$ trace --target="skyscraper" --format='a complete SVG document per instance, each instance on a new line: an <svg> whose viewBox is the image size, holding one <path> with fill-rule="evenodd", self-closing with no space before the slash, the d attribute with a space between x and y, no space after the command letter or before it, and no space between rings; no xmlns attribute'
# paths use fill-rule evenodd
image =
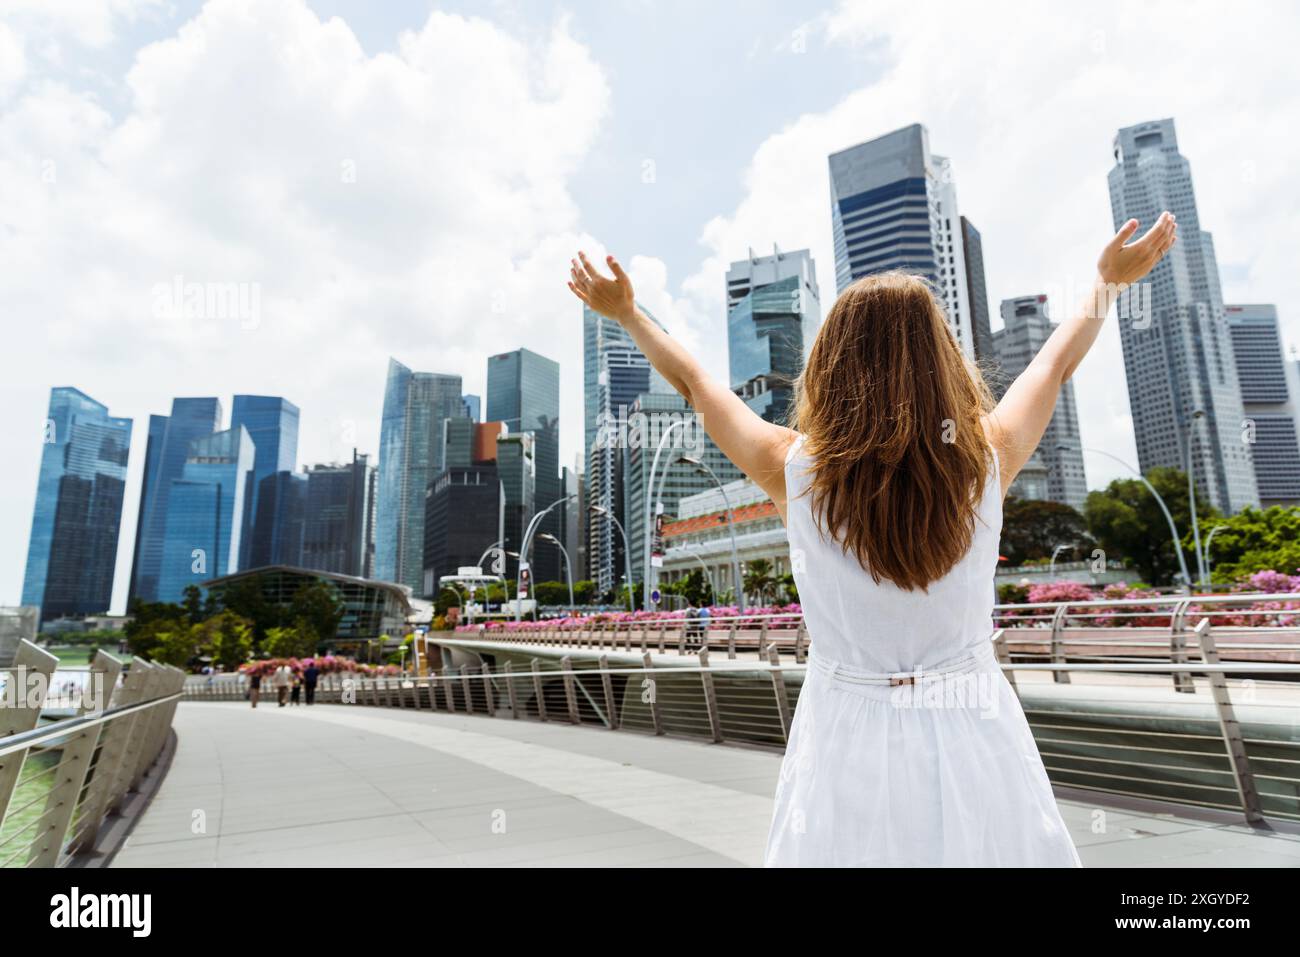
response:
<svg viewBox="0 0 1300 957"><path fill-rule="evenodd" d="M489 421L503 421L511 433L530 432L535 436L535 508L543 510L563 496L559 472L559 364L526 348L492 356L488 359L486 416ZM535 549L529 559L535 582L559 580L563 575L561 558L553 548ZM564 532L559 508L548 513L536 532L551 534L562 541ZM507 490L508 504L519 504L511 498Z"/></svg>
<svg viewBox="0 0 1300 957"><path fill-rule="evenodd" d="M307 470L303 527L301 567L360 577L369 577L373 546L372 507L375 485L375 470L368 462L368 456L353 451L353 461L339 465L318 465Z"/></svg>
<svg viewBox="0 0 1300 957"><path fill-rule="evenodd" d="M819 295L813 259L806 249L784 254L776 248L772 256L756 256L751 249L748 259L733 263L727 273L728 335L730 386L752 409L767 421L784 424L788 419L795 381L803 367L821 319Z"/></svg>
<svg viewBox="0 0 1300 957"><path fill-rule="evenodd" d="M390 357L383 406L378 464L375 536L375 576L379 579L407 585L419 594L423 576L424 511L427 486L444 469L443 420L464 415L460 376L415 372Z"/></svg>
<svg viewBox="0 0 1300 957"><path fill-rule="evenodd" d="M1115 164L1108 176L1115 228L1132 218L1139 220L1138 236L1152 225L1163 209L1171 210L1178 218L1179 240L1141 285L1142 294L1120 304L1119 322L1139 464L1144 473L1159 465L1187 470L1189 451L1198 495L1226 514L1260 502L1251 454L1245 435L1242 402L1229 330L1225 319L1216 258L1210 233L1201 230L1188 161L1179 153L1173 119L1162 119L1120 129L1114 141Z"/></svg>
<svg viewBox="0 0 1300 957"><path fill-rule="evenodd" d="M228 574L238 569L244 520L244 497L249 486L248 478L254 466L255 449L246 429L240 427L193 438L179 477L172 480L167 495L167 505L157 590L159 602L180 602L186 587Z"/></svg>
<svg viewBox="0 0 1300 957"><path fill-rule="evenodd" d="M981 235L967 217L961 215L960 220L963 250L964 250L967 299L970 309L974 355L977 362L985 368L997 360L993 351L991 325Z"/></svg>
<svg viewBox="0 0 1300 957"><path fill-rule="evenodd" d="M111 599L132 426L132 419L110 417L106 407L73 387L51 389L21 603L38 608L40 620L108 612Z"/></svg>
<svg viewBox="0 0 1300 957"><path fill-rule="evenodd" d="M640 354L632 338L619 323L592 310L584 304L582 308L584 336L583 386L584 404L584 435L583 462L589 459L599 427L598 420L602 410L617 415L619 404L630 405L637 395L646 392L667 394L674 391L664 378L641 357L649 372L649 381L630 393L614 385L608 398L613 402L602 405L600 390L611 384L601 381L606 368L603 357L611 350ZM655 318L642 308L648 317Z"/></svg>
<svg viewBox="0 0 1300 957"><path fill-rule="evenodd" d="M527 527L539 507L536 489L536 434L531 432L501 434L496 441L497 472L502 486L504 499L504 514L502 526L502 550L508 553L505 564L505 575L514 580L518 569L518 556ZM533 582L551 580L537 576L538 563L532 562Z"/></svg>
<svg viewBox="0 0 1300 957"><path fill-rule="evenodd" d="M1039 496L1035 493L1041 486L1027 474L1016 491L1023 497L1043 497L1082 510L1088 494L1073 382L1066 382L1059 393L1055 410L1035 453L1046 473L1045 496ZM1002 301L1000 309L1004 328L992 333L992 350L1002 374L993 388L999 399L1009 384L1025 370L1055 329L1048 315L1046 295L1032 295Z"/></svg>
<svg viewBox="0 0 1300 957"><path fill-rule="evenodd" d="M1224 305L1237 367L1248 437L1252 438L1252 455L1260 501L1263 506L1300 504L1300 443L1297 436L1297 417L1300 395L1293 392L1283 351L1276 307L1272 305Z"/></svg>
<svg viewBox="0 0 1300 957"><path fill-rule="evenodd" d="M169 417L152 416L141 496L140 516L132 575L131 600L159 601L159 577L163 559L163 541L166 530L170 491L173 482L181 477L193 439L211 435L222 425L222 406L216 397L174 398Z"/></svg>
<svg viewBox="0 0 1300 957"><path fill-rule="evenodd" d="M481 401L478 395L467 395L462 396L462 400L466 417L477 424L481 419Z"/></svg>
<svg viewBox="0 0 1300 957"><path fill-rule="evenodd" d="M255 457L249 490L245 496L245 526L242 538L240 568L251 567L251 556L259 538L275 538L275 529L256 525L260 484L267 476L284 471L292 472L296 465L300 413L297 406L283 398L271 396L234 395L232 407L231 429L244 426L255 446ZM271 521L276 513L272 511L268 515Z"/></svg>
<svg viewBox="0 0 1300 957"><path fill-rule="evenodd" d="M974 356L974 340L963 237L949 160L930 153L926 128L917 123L829 156L837 291L842 292L854 279L889 270L901 270L924 276L933 284L943 303L960 346L967 355Z"/></svg>
<svg viewBox="0 0 1300 957"><path fill-rule="evenodd" d="M258 531L245 568L259 568L274 565L302 566L304 526L307 504L307 478L305 474L284 470L267 476L257 483L257 501L254 528Z"/></svg>

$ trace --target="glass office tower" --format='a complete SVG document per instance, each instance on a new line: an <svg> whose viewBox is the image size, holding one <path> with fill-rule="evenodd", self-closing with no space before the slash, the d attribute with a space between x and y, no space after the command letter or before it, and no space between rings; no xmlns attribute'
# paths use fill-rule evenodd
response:
<svg viewBox="0 0 1300 957"><path fill-rule="evenodd" d="M279 472L292 472L296 465L300 414L297 406L279 396L235 395L233 399L231 429L244 427L254 444L255 456L249 489L245 495L245 519L239 568L252 567L251 556L259 538L276 538L275 528L257 525L259 492L262 480ZM274 511L267 515L273 521Z"/></svg>
<svg viewBox="0 0 1300 957"><path fill-rule="evenodd" d="M1276 306L1268 304L1242 304L1224 306L1236 361L1245 418L1252 438L1252 455L1261 506L1300 504L1300 440L1296 424L1300 419L1300 394L1293 394L1284 354Z"/></svg>
<svg viewBox="0 0 1300 957"><path fill-rule="evenodd" d="M465 415L461 376L414 372L394 359L389 361L383 408L377 474L374 574L378 579L408 585L418 595L422 589L425 504L428 485L444 470L443 420Z"/></svg>
<svg viewBox="0 0 1300 957"><path fill-rule="evenodd" d="M193 440L213 434L221 426L222 406L216 397L174 398L170 416L151 416L149 446L141 495L140 517L132 576L131 599L151 602L159 600L158 584L163 555L163 541L166 529L169 493L172 483L181 477Z"/></svg>
<svg viewBox="0 0 1300 957"><path fill-rule="evenodd" d="M1113 144L1115 163L1108 178L1115 229L1131 218L1139 220L1139 237L1166 208L1178 216L1179 240L1139 286L1141 295L1119 305L1119 324L1139 466L1144 473L1161 466L1187 470L1189 454L1199 496L1226 515L1260 502L1250 445L1244 440L1242 399L1211 234L1201 229L1188 160L1180 154L1173 119L1162 119L1120 129Z"/></svg>
<svg viewBox="0 0 1300 957"><path fill-rule="evenodd" d="M255 457L255 447L243 426L197 438L192 441L179 478L173 480L169 491L158 583L158 601L180 602L187 587L237 571L244 523L244 498Z"/></svg>
<svg viewBox="0 0 1300 957"><path fill-rule="evenodd" d="M111 601L122 507L133 420L109 416L107 408L75 388L59 387L51 391L21 602L40 609L40 621L107 612Z"/></svg>
<svg viewBox="0 0 1300 957"><path fill-rule="evenodd" d="M486 419L504 422L511 433L531 432L534 436L535 508L545 509L563 495L559 471L559 363L526 349L491 356L488 361ZM535 549L530 559L534 582L557 581L563 578L562 559L555 548ZM548 533L563 541L564 527L561 510L557 507L544 518L535 533ZM507 491L507 507L522 505Z"/></svg>

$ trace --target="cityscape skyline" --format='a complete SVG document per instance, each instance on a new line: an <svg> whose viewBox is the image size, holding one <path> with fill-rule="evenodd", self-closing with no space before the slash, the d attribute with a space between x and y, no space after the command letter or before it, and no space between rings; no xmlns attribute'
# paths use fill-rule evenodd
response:
<svg viewBox="0 0 1300 957"><path fill-rule="evenodd" d="M229 394L235 389L252 394L284 394L303 405L302 453L297 463L347 461L353 446L374 456L378 451L378 418L370 362L374 357L372 340L326 337L346 376L359 382L356 402L338 387L340 370L289 361L275 369L221 365L225 339L242 349L274 354L288 345L276 336L292 331L268 314L261 327L205 334L188 326L180 340L189 356L183 363L187 388L178 388L154 374L167 359L176 359L182 353L164 348L156 359L142 351L97 353L94 366L84 364L61 330L80 315L75 309L57 310L38 361L27 361L19 343L19 374L5 389L11 411L11 446L19 450L14 481L5 487L12 546L0 567L0 594L12 602L20 591L26 534L35 488L35 457L41 449L23 438L33 433L21 427L25 411L28 423L39 423L51 384L72 383L135 422L127 500L123 508L122 539L130 543L138 508L133 489L138 489L149 415L165 409L169 397L180 395ZM1296 309L1281 271L1260 269L1255 277L1241 265L1255 254L1241 240L1269 220L1262 210L1250 216L1226 215L1225 208L1247 213L1257 208L1261 193L1286 206L1287 195L1270 189L1271 163L1286 159L1286 141L1269 144L1269 126L1262 122L1248 153L1218 145L1225 131L1189 100L1196 87L1183 99L1165 96L1166 103L1130 102L1084 127L1105 126L1104 135L1078 139L1084 148L1074 150L1087 156L1088 180L1082 188L1064 164L1057 171L1073 194L1083 192L1094 214L1089 221L1072 220L1070 226L1092 247L1107 229L1104 176L1109 162L1106 146L1114 131L1135 120L1170 115L1179 118L1182 150L1196 168L1197 197L1203 219L1216 234L1217 251L1224 262L1224 298L1231 302L1275 302L1286 343L1295 343ZM842 149L921 117L936 137L936 145L952 159L963 214L969 214L982 233L984 257L988 263L990 303L1043 288L1053 293L1091 263L1071 253L1070 265L1045 268L1038 257L1037 282L1021 282L1008 263L1036 260L1033 245L1049 245L1059 233L1060 207L1044 206L1043 195L1026 182L1017 218L1027 231L1016 238L1008 235L1006 213L994 218L987 197L1006 183L1001 177L990 180L979 174L981 141L970 136L966 127L936 118L934 108L914 109L913 99L900 106L913 112L900 123L883 118L863 126L842 110L824 111L824 127L836 127L834 148ZM510 318L513 299L522 288L505 289L505 312L496 312L491 295L478 294L482 327L498 330L489 349L471 335L467 341L450 335L424 337L429 341L375 335L385 352L399 355L414 368L463 373L465 392L486 395L485 358L503 348L530 348L555 358L561 365L561 419L572 423L581 400L577 352L568 346L579 339L579 324L572 310L555 307L555 297L533 311L550 325L545 331ZM664 299L665 290L680 297L679 287L660 278L655 260L631 265L647 304L676 333L684 332L699 342L716 342L722 318L716 309L702 319L683 306ZM788 249L808 246L827 269L833 260L823 257L831 237L805 228L794 215L785 231L768 224L746 222L742 202L724 224L724 232L746 232L747 244L763 250L775 242ZM1115 398L1094 388L1105 376L1088 380L1090 365L1105 366L1106 360L1099 354L1081 369L1078 393L1082 431L1088 440L1134 459L1137 455L1114 444L1113 429L1097 423L1122 420L1109 412ZM603 238L628 261L641 249L675 263L666 275L691 276L689 232L676 249L638 239L634 214L625 230L598 229ZM785 183L792 204L818 204L825 220L825 192L812 176ZM1059 163L1059 141L1035 138L1036 164ZM561 439L560 464L570 464L581 447L576 428L567 428ZM1089 460L1090 486L1098 487L1119 473ZM800 130L825 175L826 152L804 126ZM1040 243L1027 233L1041 214L1049 223ZM745 249L724 236L731 262L744 256ZM668 188L671 164L658 164L659 186ZM1124 37L1110 36L1112 59L1122 56ZM155 267L154 282L168 281L178 270ZM709 267L714 301L720 293L719 270ZM192 259L181 274L206 279ZM242 276L239 267L224 267L216 279ZM1016 157L1003 156L1010 172L1024 167ZM712 214L713 207L699 206L692 215L699 220ZM751 177L767 168L757 154L751 167ZM568 234L562 250L550 249L548 255L568 258ZM305 342L309 330L299 325L292 338ZM773 148L787 146L789 136L772 137ZM61 183L75 184L65 164ZM119 551L117 582L122 581L122 556ZM723 198L721 209L732 209L732 199ZM1249 177L1243 166L1249 161L1255 165ZM1118 356L1116 335L1110 360ZM63 343L63 350L50 350L52 343ZM122 376L126 367L141 373ZM112 289L101 300L112 302ZM425 315L436 317L437 310L429 308ZM579 229L573 238L586 242ZM901 42L918 42L905 34ZM549 349L545 337L557 339ZM382 314L386 301L375 304ZM1064 253L1055 261L1067 264Z"/></svg>

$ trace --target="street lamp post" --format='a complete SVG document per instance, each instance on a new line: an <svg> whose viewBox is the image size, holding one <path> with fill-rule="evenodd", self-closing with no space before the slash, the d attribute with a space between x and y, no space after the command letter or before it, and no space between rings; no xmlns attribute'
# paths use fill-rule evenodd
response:
<svg viewBox="0 0 1300 957"><path fill-rule="evenodd" d="M722 497L728 518L727 525L730 536L732 575L737 597L738 609L743 614L746 609L744 587L740 577L740 569L733 511L726 491L716 474L702 459L688 456L680 456L678 463L694 466L697 471L708 476L714 483Z"/></svg>
<svg viewBox="0 0 1300 957"><path fill-rule="evenodd" d="M1053 551L1049 565L1049 575L1054 575L1054 567L1057 555L1062 551L1070 547L1069 545L1062 544L1058 544Z"/></svg>
<svg viewBox="0 0 1300 957"><path fill-rule="evenodd" d="M519 559L517 565L517 580L515 600L516 608L516 621L522 621L522 601L519 594L522 586L522 577L524 564L528 561L527 557L529 552L532 538L538 525L551 510L568 500L576 497L576 493L567 495L555 501L533 516L526 529L519 553Z"/></svg>
<svg viewBox="0 0 1300 957"><path fill-rule="evenodd" d="M716 588L711 570L700 555L692 548L683 545L685 551L700 564L702 570L705 576L705 580L709 588L711 594L716 598Z"/></svg>
<svg viewBox="0 0 1300 957"><path fill-rule="evenodd" d="M1167 521L1171 533L1175 554L1178 560L1182 576L1190 593L1192 586L1192 581L1181 546L1181 541L1171 514L1165 502L1151 483L1132 465L1108 452L1094 448L1078 447L1079 451L1102 455L1116 462L1135 474L1152 494ZM1058 450L1067 451L1076 448L1068 445L1058 445Z"/></svg>
<svg viewBox="0 0 1300 957"><path fill-rule="evenodd" d="M625 529L610 509L594 504L589 507L590 511L603 516L610 520L618 530L624 542L625 568L625 575L628 592L629 612L634 612L634 603L633 582L630 561L630 544Z"/></svg>
<svg viewBox="0 0 1300 957"><path fill-rule="evenodd" d="M1221 525L1217 525L1209 532L1204 545L1204 562L1206 578L1208 579L1211 573L1212 564L1210 556L1210 548L1214 535L1221 530L1226 530L1229 526Z"/></svg>
<svg viewBox="0 0 1300 957"><path fill-rule="evenodd" d="M652 518L652 507L654 500L654 484L660 456L674 429L685 426L683 420L675 420L666 427L662 433L653 458L648 476L644 514L644 530L645 542L644 551L643 608L648 611L650 607L650 597L652 586L651 550L653 537Z"/></svg>
<svg viewBox="0 0 1300 957"><path fill-rule="evenodd" d="M1207 571L1201 548L1192 457L1192 431L1195 427L1195 423L1205 415L1204 411L1196 409L1187 422L1186 435L1186 460L1190 515L1193 533L1194 545L1198 568L1198 581L1201 586L1205 584Z"/></svg>
<svg viewBox="0 0 1300 957"><path fill-rule="evenodd" d="M572 616L575 602L571 566L568 552L560 541L553 535L549 533L540 533L537 537L555 545L560 551L564 559L569 598L569 612Z"/></svg>

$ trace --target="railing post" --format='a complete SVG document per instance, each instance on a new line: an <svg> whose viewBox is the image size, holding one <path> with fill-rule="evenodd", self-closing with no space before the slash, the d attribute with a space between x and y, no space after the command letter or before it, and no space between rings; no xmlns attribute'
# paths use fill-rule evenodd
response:
<svg viewBox="0 0 1300 957"><path fill-rule="evenodd" d="M114 721L106 726L101 736L99 751L83 806L80 828L69 849L73 851L93 850L103 820L117 800L116 783L120 776L119 770L126 760L133 728L139 713ZM120 691L114 698L118 706L133 705L145 699L148 671L143 661L137 658L128 669Z"/></svg>
<svg viewBox="0 0 1300 957"><path fill-rule="evenodd" d="M58 659L26 639L22 639L15 655L11 679L15 685L13 692L17 705L13 707L0 707L0 738L29 731L35 728L51 684L51 678L57 667ZM3 818L19 778L27 753L23 752L0 758L0 822ZM35 682L29 682L29 676L40 676Z"/></svg>
<svg viewBox="0 0 1300 957"><path fill-rule="evenodd" d="M760 661L767 657L769 630L769 621L767 617L763 617L760 622L760 628L758 642L758 656Z"/></svg>
<svg viewBox="0 0 1300 957"><path fill-rule="evenodd" d="M538 711L540 721L547 721L547 713L542 684L539 672L539 660L535 656L531 661L533 687Z"/></svg>
<svg viewBox="0 0 1300 957"><path fill-rule="evenodd" d="M1011 665L1011 658L1005 632L1005 629L997 629L992 638L995 656L1000 665ZM1018 696L1018 688L1013 670L1004 667L1002 673Z"/></svg>
<svg viewBox="0 0 1300 957"><path fill-rule="evenodd" d="M508 661L503 666L505 677L505 681L513 719L518 719L520 715L519 705L517 693L512 675L512 663Z"/></svg>
<svg viewBox="0 0 1300 957"><path fill-rule="evenodd" d="M660 622L658 630L659 634L658 647L658 651L661 655L665 652L666 634L667 622L665 620Z"/></svg>
<svg viewBox="0 0 1300 957"><path fill-rule="evenodd" d="M602 690L606 704L607 724L610 730L618 730L618 717L615 704L611 676L608 672L608 658L602 654L599 658L599 667L601 671Z"/></svg>
<svg viewBox="0 0 1300 957"><path fill-rule="evenodd" d="M783 738L783 742L788 743L792 719L787 691L780 667L779 653L774 646L768 649L768 660L771 667L771 676L777 708L781 723Z"/></svg>
<svg viewBox="0 0 1300 957"><path fill-rule="evenodd" d="M1052 663L1064 664L1066 660L1063 648L1063 634L1066 605L1062 604L1057 607L1052 620L1052 630L1050 644L1050 657ZM1054 683L1071 683L1069 672L1053 671Z"/></svg>
<svg viewBox="0 0 1300 957"><path fill-rule="evenodd" d="M496 713L495 691L492 683L492 673L490 665L484 661L480 666L480 671L483 676L482 680L484 688L486 706L487 714L494 717Z"/></svg>
<svg viewBox="0 0 1300 957"><path fill-rule="evenodd" d="M665 734L657 691L657 680L651 675L654 669L652 656L648 651L643 654L643 663L646 674L644 681L648 682L646 689L649 693L649 700L655 735L661 735Z"/></svg>
<svg viewBox="0 0 1300 957"><path fill-rule="evenodd" d="M738 626L737 617L733 616L731 618L727 642L727 655L729 659L736 659L736 642Z"/></svg>
<svg viewBox="0 0 1300 957"><path fill-rule="evenodd" d="M1189 659L1187 643L1186 614L1191 602L1190 598L1179 601L1171 615L1170 634L1170 661L1175 664L1187 663ZM1175 672L1173 676L1174 690L1181 693L1195 693L1195 682L1189 672Z"/></svg>
<svg viewBox="0 0 1300 957"><path fill-rule="evenodd" d="M1252 823L1264 820L1259 796L1246 751L1240 726L1236 718L1225 674L1211 671L1207 673L1225 746L1234 774L1234 778L1246 820ZM1213 637L1209 618L1205 618L1193 629L1198 638L1202 657L1206 664L1212 665L1221 663Z"/></svg>
<svg viewBox="0 0 1300 957"><path fill-rule="evenodd" d="M568 655L561 658L561 666L563 670L562 677L569 719L575 725L580 723L580 718L576 696L575 677L572 673L572 660Z"/></svg>
<svg viewBox="0 0 1300 957"><path fill-rule="evenodd" d="M113 796L108 811L116 811L125 797L132 789L146 762L145 755L154 709L146 709L131 716L130 732L113 787ZM140 667L143 671L144 689L141 698L142 702L158 697L162 684L162 666L136 658L131 665L132 671Z"/></svg>
<svg viewBox="0 0 1300 957"><path fill-rule="evenodd" d="M460 666L458 670L462 691L465 698L466 714L474 714L472 691L472 680L469 673L470 669L470 665L466 664Z"/></svg>
<svg viewBox="0 0 1300 957"><path fill-rule="evenodd" d="M722 743L724 739L720 715L718 707L712 673L709 667L708 650L705 646L699 653L699 661L702 669L701 678L712 736L715 743Z"/></svg>
<svg viewBox="0 0 1300 957"><path fill-rule="evenodd" d="M804 664L806 660L805 647L808 637L805 619L801 617L797 629L794 648L795 662L798 664Z"/></svg>

